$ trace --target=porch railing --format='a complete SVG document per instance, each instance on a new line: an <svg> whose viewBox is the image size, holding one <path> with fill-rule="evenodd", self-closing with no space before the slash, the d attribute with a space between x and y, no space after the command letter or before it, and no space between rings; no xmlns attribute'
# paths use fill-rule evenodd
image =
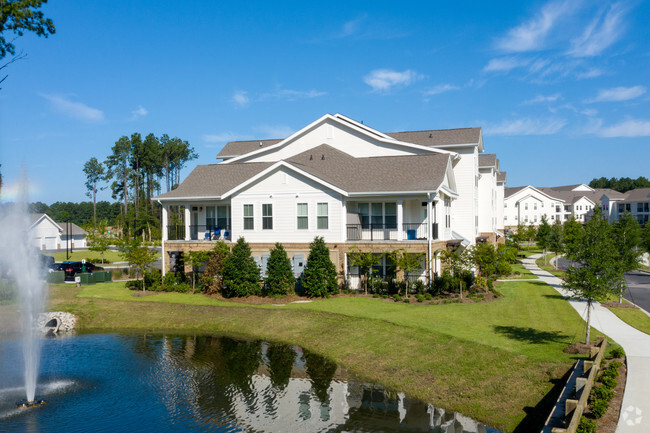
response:
<svg viewBox="0 0 650 433"><path fill-rule="evenodd" d="M189 228L190 233L189 240L203 240L207 241L226 240L231 240L231 230L229 226L224 228L218 227L212 227L204 225L190 225ZM186 225L171 225L167 227L168 240L185 240Z"/></svg>
<svg viewBox="0 0 650 433"><path fill-rule="evenodd" d="M381 241L392 240L396 241L398 238L398 227L394 224L347 224L347 240L352 241ZM427 240L427 223L404 223L401 228L402 232L402 238L404 241L415 240ZM432 239L438 239L438 223L432 223Z"/></svg>

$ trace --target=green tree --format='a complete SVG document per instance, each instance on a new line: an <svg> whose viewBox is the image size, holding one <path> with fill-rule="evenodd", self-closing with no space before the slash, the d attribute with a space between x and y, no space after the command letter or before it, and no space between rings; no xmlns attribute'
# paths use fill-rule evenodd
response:
<svg viewBox="0 0 650 433"><path fill-rule="evenodd" d="M496 273L499 275L510 275L512 271L511 265L517 262L517 252L514 247L502 244L497 245L497 256Z"/></svg>
<svg viewBox="0 0 650 433"><path fill-rule="evenodd" d="M130 267L134 269L136 273L136 279L139 279L156 259L156 250L150 250L147 246L142 244L138 239L133 239L131 240L125 240L120 243L118 247L123 258L128 262ZM146 290L144 277L142 283L142 288L144 292Z"/></svg>
<svg viewBox="0 0 650 433"><path fill-rule="evenodd" d="M97 204L96 197L98 190L103 189L98 187L98 183L103 180L105 176L105 172L103 164L98 161L94 156L84 164L83 171L86 177L86 181L85 185L87 190L86 195L93 200L93 224L95 231L97 228Z"/></svg>
<svg viewBox="0 0 650 433"><path fill-rule="evenodd" d="M641 234L642 236L641 228L637 220L633 216L628 213L624 213L612 226L616 250L618 253L618 259L616 263L622 273L629 272L636 269L640 266L641 255L642 251L640 247L642 242ZM626 284L623 278L622 283L619 289L619 302L622 302L622 297L626 289Z"/></svg>
<svg viewBox="0 0 650 433"><path fill-rule="evenodd" d="M335 265L331 261L328 249L322 237L316 237L310 244L310 251L306 265L301 280L307 296L312 297L326 297L338 291L337 274Z"/></svg>
<svg viewBox="0 0 650 433"><path fill-rule="evenodd" d="M404 296L408 296L409 292L408 286L409 284L409 277L411 273L422 269L422 262L425 255L424 253L409 253L404 249L398 249L389 253L389 256L392 262L396 272L401 271L403 272L403 278L405 282L405 291Z"/></svg>
<svg viewBox="0 0 650 433"><path fill-rule="evenodd" d="M122 136L115 144L112 148L112 154L109 155L105 163L107 167L106 180L113 180L111 187L113 199L121 199L123 202L123 217L125 223L128 211L129 181L131 174L131 170L129 162L131 147L131 142L128 136Z"/></svg>
<svg viewBox="0 0 650 433"><path fill-rule="evenodd" d="M110 247L113 242L113 238L107 233L106 228L106 220L101 220L97 228L87 236L88 245L88 249L91 251L100 253L101 259L101 263L104 264L104 253L109 250Z"/></svg>
<svg viewBox="0 0 650 433"><path fill-rule="evenodd" d="M556 257L556 269L557 267L557 263L558 255L564 251L564 228L562 224L557 220L553 225L551 225L547 240L547 248L555 253Z"/></svg>
<svg viewBox="0 0 650 433"><path fill-rule="evenodd" d="M261 293L259 281L260 281L260 274L259 269L252 257L250 247L243 237L240 237L232 249L232 253L225 261L223 275L223 292L225 297L243 297L253 295L258 295Z"/></svg>
<svg viewBox="0 0 650 433"><path fill-rule="evenodd" d="M223 275L226 261L231 254L230 247L222 240L218 240L209 255L205 270L202 276L202 291L207 294L214 294L221 291L223 287Z"/></svg>
<svg viewBox="0 0 650 433"><path fill-rule="evenodd" d="M198 251L190 251L187 256L188 258L187 262L192 266L192 290L195 291L196 289L196 274L198 273L198 269L205 264L206 264L209 258L209 251Z"/></svg>
<svg viewBox="0 0 650 433"><path fill-rule="evenodd" d="M42 36L46 38L51 34L55 34L56 30L52 20L45 17L42 11L38 10L48 0L4 0L0 2L0 60L5 58L8 54L13 56L10 60L0 65L0 70L4 69L12 63L27 56L22 53L16 54L14 42L18 37L22 36L27 32L33 32L38 36ZM6 75L0 79L0 84L8 77ZM7 40L6 35L10 33L12 34Z"/></svg>
<svg viewBox="0 0 650 433"><path fill-rule="evenodd" d="M286 252L282 244L276 243L274 248L270 250L270 255L267 264L267 276L264 287L265 293L272 296L282 296L290 294L295 288L295 278L291 264Z"/></svg>
<svg viewBox="0 0 650 433"><path fill-rule="evenodd" d="M642 233L642 247L645 251L646 253L650 254L650 222L645 225L645 227Z"/></svg>
<svg viewBox="0 0 650 433"><path fill-rule="evenodd" d="M541 222L537 230L536 237L536 242L538 247L542 249L544 256L545 262L546 264L546 250L548 246L548 240L551 228L546 217L546 215L542 215Z"/></svg>
<svg viewBox="0 0 650 433"><path fill-rule="evenodd" d="M563 226L564 242L564 247L567 259L571 260L572 262L576 260L576 255L582 241L582 238L584 234L584 229L583 225L576 221L574 217L564 222Z"/></svg>
<svg viewBox="0 0 650 433"><path fill-rule="evenodd" d="M459 285L460 298L462 299L462 291L463 281L462 274L470 268L472 261L471 252L467 249L457 249L453 251L449 250L442 250L442 257L446 265L446 267L458 281Z"/></svg>
<svg viewBox="0 0 650 433"><path fill-rule="evenodd" d="M361 274L365 294L368 294L368 282L370 274L372 271L374 266L379 264L382 257L371 252L363 252L356 246L351 246L348 254L348 258L351 266L359 268L359 273Z"/></svg>
<svg viewBox="0 0 650 433"><path fill-rule="evenodd" d="M612 234L612 229L607 220L603 219L601 207L597 207L592 218L585 223L581 240L573 253L573 258L579 266L570 266L567 270L563 285L574 299L583 299L587 301L587 310L585 343L590 341L591 310L593 302L605 299L607 295L615 293L621 282L623 275L616 263L618 255Z"/></svg>

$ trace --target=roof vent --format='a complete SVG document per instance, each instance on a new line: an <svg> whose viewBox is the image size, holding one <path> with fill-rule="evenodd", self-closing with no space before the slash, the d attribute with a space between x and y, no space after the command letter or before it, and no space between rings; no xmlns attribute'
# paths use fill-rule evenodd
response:
<svg viewBox="0 0 650 433"><path fill-rule="evenodd" d="M261 148L263 145L263 144L260 140L259 145Z"/></svg>
<svg viewBox="0 0 650 433"><path fill-rule="evenodd" d="M321 159L321 160L325 160L325 157L323 153Z"/></svg>
<svg viewBox="0 0 650 433"><path fill-rule="evenodd" d="M309 160L313 160L313 155L310 155L310 156Z"/></svg>
<svg viewBox="0 0 650 433"><path fill-rule="evenodd" d="M429 138L432 138L432 133L430 133L429 136Z"/></svg>

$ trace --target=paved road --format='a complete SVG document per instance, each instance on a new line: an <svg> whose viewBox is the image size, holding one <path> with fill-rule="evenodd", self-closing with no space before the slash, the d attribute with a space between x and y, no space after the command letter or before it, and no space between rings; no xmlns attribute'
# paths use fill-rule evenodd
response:
<svg viewBox="0 0 650 433"><path fill-rule="evenodd" d="M638 271L640 272L635 272L627 273L625 276L628 289L625 294L624 298L643 308L645 311L650 313L650 273ZM569 262L565 259L561 257L558 261L558 266L563 269L568 268Z"/></svg>

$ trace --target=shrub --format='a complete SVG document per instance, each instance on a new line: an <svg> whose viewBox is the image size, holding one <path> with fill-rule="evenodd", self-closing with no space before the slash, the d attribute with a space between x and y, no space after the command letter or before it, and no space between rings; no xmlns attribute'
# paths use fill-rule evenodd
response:
<svg viewBox="0 0 650 433"><path fill-rule="evenodd" d="M426 293L424 296L425 300L432 300L432 296L431 293Z"/></svg>
<svg viewBox="0 0 650 433"><path fill-rule="evenodd" d="M375 276L370 276L368 282L368 289L369 293L382 294L389 293L389 287L390 283L382 280L382 279Z"/></svg>
<svg viewBox="0 0 650 433"><path fill-rule="evenodd" d="M476 277L475 281L475 285L479 287L483 288L487 286L487 282L486 278L482 277Z"/></svg>
<svg viewBox="0 0 650 433"><path fill-rule="evenodd" d="M583 416L582 416L580 420L580 422L577 428L576 433L596 433L596 426L597 428L595 421L588 419Z"/></svg>
<svg viewBox="0 0 650 433"><path fill-rule="evenodd" d="M187 293L190 291L191 287L187 281L184 273L180 272L167 272L164 277L160 289L161 291L170 292Z"/></svg>
<svg viewBox="0 0 650 433"><path fill-rule="evenodd" d="M602 399L595 399L590 403L590 408L592 413L595 418L601 418L606 412L609 406L609 401Z"/></svg>
<svg viewBox="0 0 650 433"><path fill-rule="evenodd" d="M223 273L223 293L225 297L244 297L252 295L259 295L262 291L259 283L260 277L259 268L252 258L249 244L241 236L233 247L231 255L225 261Z"/></svg>
<svg viewBox="0 0 650 433"><path fill-rule="evenodd" d="M378 298L381 296L377 293L374 293L373 296L373 298Z"/></svg>
<svg viewBox="0 0 650 433"><path fill-rule="evenodd" d="M602 400L610 401L614 396L615 395L614 391L603 386L597 386L593 388L592 387L592 392L593 400L599 399Z"/></svg>
<svg viewBox="0 0 650 433"><path fill-rule="evenodd" d="M411 290L420 295L426 292L427 289L425 284L422 280L418 279L411 284Z"/></svg>
<svg viewBox="0 0 650 433"><path fill-rule="evenodd" d="M615 388L617 384L617 380L613 378L608 376L603 376L600 380L603 385L608 388L611 389Z"/></svg>
<svg viewBox="0 0 650 433"><path fill-rule="evenodd" d="M405 303L410 303L410 299L408 298L404 298L403 301Z"/></svg>
<svg viewBox="0 0 650 433"><path fill-rule="evenodd" d="M601 375L601 380L604 378L608 377L614 379L616 379L618 376L618 371L615 369L605 368L607 369L604 369Z"/></svg>
<svg viewBox="0 0 650 433"><path fill-rule="evenodd" d="M610 362L607 368L610 369L616 370L623 365L621 362L614 360Z"/></svg>
<svg viewBox="0 0 650 433"><path fill-rule="evenodd" d="M159 291L161 287L162 281L162 274L160 270L155 268L151 269L151 268L146 270L143 277L144 277L145 286L146 286L148 290L153 291Z"/></svg>
<svg viewBox="0 0 650 433"><path fill-rule="evenodd" d="M7 304L13 301L14 297L16 293L14 284L12 282L5 280L0 280L0 304Z"/></svg>
<svg viewBox="0 0 650 433"><path fill-rule="evenodd" d="M270 250L270 255L268 260L267 269L268 276L265 280L264 289L265 294L272 296L282 296L287 295L294 291L295 287L295 278L290 261L282 244L276 243L274 248Z"/></svg>
<svg viewBox="0 0 650 433"><path fill-rule="evenodd" d="M394 294L393 297L394 301L396 302L400 302L402 301L402 297L398 294Z"/></svg>
<svg viewBox="0 0 650 433"><path fill-rule="evenodd" d="M223 288L223 273L226 260L230 255L230 248L224 241L219 240L215 245L212 251L209 252L208 256L208 260L205 266L205 270L201 276L202 292L209 295L219 293Z"/></svg>
<svg viewBox="0 0 650 433"><path fill-rule="evenodd" d="M625 353L622 347L618 346L611 349L610 354L611 357L614 358L623 358L625 355Z"/></svg>
<svg viewBox="0 0 650 433"><path fill-rule="evenodd" d="M326 297L338 290L337 273L335 265L331 262L329 250L322 237L316 237L310 245L310 251L304 271L301 279L306 295L310 297Z"/></svg>
<svg viewBox="0 0 650 433"><path fill-rule="evenodd" d="M422 295L418 294L415 297L418 303L422 303L424 301L424 297Z"/></svg>

